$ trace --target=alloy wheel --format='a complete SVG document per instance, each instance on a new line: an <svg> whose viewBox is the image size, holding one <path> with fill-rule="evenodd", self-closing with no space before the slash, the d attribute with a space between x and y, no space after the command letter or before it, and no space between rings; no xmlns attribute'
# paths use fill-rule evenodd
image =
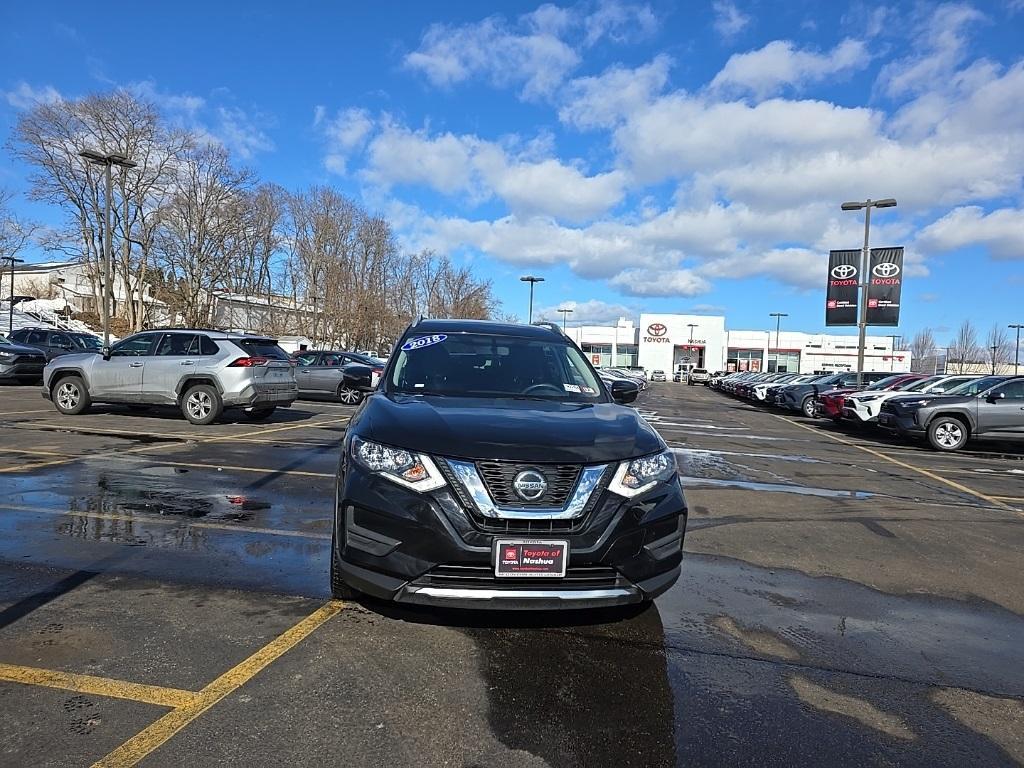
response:
<svg viewBox="0 0 1024 768"><path fill-rule="evenodd" d="M935 431L935 441L945 448L953 448L960 444L963 438L963 428L953 423L945 423L938 426Z"/></svg>
<svg viewBox="0 0 1024 768"><path fill-rule="evenodd" d="M197 420L205 419L209 414L213 407L213 402L208 393L201 391L191 392L187 399L186 406L190 415Z"/></svg>
<svg viewBox="0 0 1024 768"><path fill-rule="evenodd" d="M356 405L360 400L360 393L356 390L345 387L341 387L338 394L340 402L349 405Z"/></svg>
<svg viewBox="0 0 1024 768"><path fill-rule="evenodd" d="M80 393L77 387L71 383L65 382L59 386L56 394L58 405L65 410L70 410L76 407L80 399Z"/></svg>

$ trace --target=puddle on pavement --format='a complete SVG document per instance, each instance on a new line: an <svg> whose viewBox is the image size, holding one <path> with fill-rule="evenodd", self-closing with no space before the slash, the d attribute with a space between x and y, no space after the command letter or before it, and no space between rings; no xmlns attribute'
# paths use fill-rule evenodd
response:
<svg viewBox="0 0 1024 768"><path fill-rule="evenodd" d="M151 476L125 476L100 473L97 482L99 493L93 495L73 497L72 504L73 511L118 514L142 513L164 516L170 515L193 519L200 518L213 521L243 521L253 518L248 512L270 508L270 503L244 495L199 493L175 484L163 485L159 479Z"/></svg>
<svg viewBox="0 0 1024 768"><path fill-rule="evenodd" d="M758 458L801 463L824 463L822 460L803 455L754 453L690 448L672 447L674 453L685 456L733 456L747 458Z"/></svg>

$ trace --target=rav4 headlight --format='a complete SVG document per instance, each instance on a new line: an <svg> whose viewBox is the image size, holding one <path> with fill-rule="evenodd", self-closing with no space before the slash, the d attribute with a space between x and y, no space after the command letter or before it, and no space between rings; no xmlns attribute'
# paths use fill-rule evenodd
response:
<svg viewBox="0 0 1024 768"><path fill-rule="evenodd" d="M379 474L400 485L421 492L435 490L444 486L445 481L433 461L427 456L402 449L394 448L354 437L352 441L352 456L359 464L372 472Z"/></svg>
<svg viewBox="0 0 1024 768"><path fill-rule="evenodd" d="M629 498L636 496L649 490L660 482L666 481L675 476L677 469L676 459L670 450L659 453L626 461L620 464L609 486L609 490L622 496Z"/></svg>

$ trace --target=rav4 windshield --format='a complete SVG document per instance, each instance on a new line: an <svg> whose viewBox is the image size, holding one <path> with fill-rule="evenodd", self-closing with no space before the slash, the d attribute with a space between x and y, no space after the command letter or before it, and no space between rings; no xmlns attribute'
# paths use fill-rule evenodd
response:
<svg viewBox="0 0 1024 768"><path fill-rule="evenodd" d="M409 336L403 340L390 376L391 391L412 394L430 394L467 397L498 398L530 397L573 402L595 402L604 400L603 389L578 350L563 342L499 335L461 334Z"/></svg>

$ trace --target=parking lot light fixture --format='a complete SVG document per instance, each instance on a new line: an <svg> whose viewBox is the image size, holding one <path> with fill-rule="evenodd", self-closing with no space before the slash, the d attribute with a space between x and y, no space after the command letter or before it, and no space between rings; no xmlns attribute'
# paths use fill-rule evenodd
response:
<svg viewBox="0 0 1024 768"><path fill-rule="evenodd" d="M1016 343L1015 352L1014 369L1015 375L1019 375L1020 353L1020 341L1021 329L1024 328L1024 324L1010 324L1008 327L1016 330Z"/></svg>
<svg viewBox="0 0 1024 768"><path fill-rule="evenodd" d="M111 264L111 242L113 229L111 218L111 203L113 192L111 169L114 164L127 170L136 167L136 163L119 153L103 153L89 149L78 152L82 158L93 164L104 166L105 180L105 194L103 240L102 322L103 326L104 348L110 347L110 317L109 313L112 293Z"/></svg>
<svg viewBox="0 0 1024 768"><path fill-rule="evenodd" d="M559 308L557 311L562 314L562 327L563 333L565 333L566 327L566 321L567 315L572 313L575 311L571 308Z"/></svg>
<svg viewBox="0 0 1024 768"><path fill-rule="evenodd" d="M870 216L872 208L889 208L897 206L897 201L891 197L878 200L873 200L842 202L841 211L853 211L864 210L865 214L864 241L861 257L858 284L859 320L858 325L859 329L857 371L857 388L862 390L865 357L867 305L867 275L870 251L869 246Z"/></svg>
<svg viewBox="0 0 1024 768"><path fill-rule="evenodd" d="M775 349L776 353L776 372L778 372L779 365L780 333L781 318L788 317L788 313L773 312L768 315L775 318L777 326L776 331L776 345Z"/></svg>
<svg viewBox="0 0 1024 768"><path fill-rule="evenodd" d="M528 322L532 323L533 296L534 292L534 287L536 283L543 282L546 278L531 275L521 276L520 280L524 282L528 282L530 286L529 310L528 315Z"/></svg>

